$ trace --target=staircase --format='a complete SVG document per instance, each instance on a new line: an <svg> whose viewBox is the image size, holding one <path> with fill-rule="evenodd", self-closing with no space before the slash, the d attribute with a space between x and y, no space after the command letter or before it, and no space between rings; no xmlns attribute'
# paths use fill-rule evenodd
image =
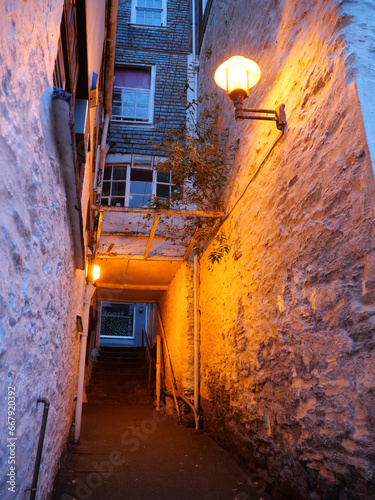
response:
<svg viewBox="0 0 375 500"><path fill-rule="evenodd" d="M148 372L145 366L145 348L139 347L101 347L99 355L94 363L90 381L86 391L89 403L99 404L134 403L143 403L150 402L154 399L148 395Z"/></svg>

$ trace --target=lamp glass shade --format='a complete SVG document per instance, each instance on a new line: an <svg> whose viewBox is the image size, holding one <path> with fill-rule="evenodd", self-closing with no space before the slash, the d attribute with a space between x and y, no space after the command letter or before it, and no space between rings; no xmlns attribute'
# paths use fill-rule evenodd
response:
<svg viewBox="0 0 375 500"><path fill-rule="evenodd" d="M257 63L241 56L233 56L218 67L215 73L214 78L217 85L227 91L228 94L235 90L243 90L248 97L249 94L249 89L255 85L259 80L261 75L261 71Z"/></svg>
<svg viewBox="0 0 375 500"><path fill-rule="evenodd" d="M97 280L100 276L100 267L96 265L94 265L93 268L93 282Z"/></svg>

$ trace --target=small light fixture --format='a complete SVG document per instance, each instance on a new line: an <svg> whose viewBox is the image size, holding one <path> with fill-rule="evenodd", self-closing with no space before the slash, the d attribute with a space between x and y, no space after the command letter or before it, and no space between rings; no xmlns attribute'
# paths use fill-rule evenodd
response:
<svg viewBox="0 0 375 500"><path fill-rule="evenodd" d="M248 108L244 108L244 99L249 97L250 90L259 80L261 75L261 71L257 63L251 60L241 56L233 56L219 66L216 71L214 77L215 83L220 87L227 91L228 95L234 104L235 110L235 120L249 119L260 120L275 121L278 129L283 131L286 124L285 105L281 104L274 110ZM271 114L275 116L259 116L263 114ZM254 114L245 115L245 113L259 113L254 116Z"/></svg>
<svg viewBox="0 0 375 500"><path fill-rule="evenodd" d="M100 267L98 265L94 265L93 267L92 278L93 282L95 282L98 278L99 280L100 274Z"/></svg>
<svg viewBox="0 0 375 500"><path fill-rule="evenodd" d="M142 314L144 310L143 306L140 306L138 310L139 314Z"/></svg>
<svg viewBox="0 0 375 500"><path fill-rule="evenodd" d="M76 324L77 330L78 332L82 332L83 330L83 325L81 316L77 315L76 318Z"/></svg>

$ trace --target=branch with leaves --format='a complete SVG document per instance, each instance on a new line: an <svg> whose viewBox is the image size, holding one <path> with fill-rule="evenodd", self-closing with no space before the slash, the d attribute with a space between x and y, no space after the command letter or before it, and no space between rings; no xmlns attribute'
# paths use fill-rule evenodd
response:
<svg viewBox="0 0 375 500"><path fill-rule="evenodd" d="M155 208L192 208L205 211L223 211L223 197L229 171L232 165L235 153L238 147L238 142L228 144L228 129L224 129L222 125L221 110L219 105L214 105L210 103L212 96L206 96L187 104L187 113L192 113L200 105L204 106L193 126L193 120L188 120L187 124L168 132L163 143L153 146L164 151L165 158L156 165L157 170L166 172L171 171L173 184L172 194L170 200L155 198L151 201L151 206ZM201 227L195 244L195 252L198 253L202 250L204 242L211 236L214 221L203 218L195 221L188 217L185 222L185 233L189 238L197 225Z"/></svg>

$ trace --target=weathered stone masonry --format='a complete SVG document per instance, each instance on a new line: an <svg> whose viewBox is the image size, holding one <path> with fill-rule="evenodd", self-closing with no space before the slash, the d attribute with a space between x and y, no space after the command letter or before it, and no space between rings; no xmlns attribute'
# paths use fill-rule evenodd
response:
<svg viewBox="0 0 375 500"><path fill-rule="evenodd" d="M31 486L35 457L44 405L37 406L38 397L47 397L51 403L38 485L38 498L48 498L61 454L66 443L72 418L76 380L79 340L74 321L79 296L79 272L74 271L73 248L66 202L66 196L53 134L48 89L52 88L52 76L61 19L62 4L60 0L41 4L37 2L7 2L7 6L2 8L2 35L0 45L0 106L1 110L0 127L0 205L2 209L0 224L0 350L1 442L0 495L3 499L23 497L25 488ZM6 401L9 386L14 386L16 393L16 494L7 490L7 475L9 471L7 442Z"/></svg>
<svg viewBox="0 0 375 500"><path fill-rule="evenodd" d="M223 108L224 126L230 129L230 140L241 139L227 194L227 219L221 229L230 240L231 250L224 260L209 269L207 256L210 246L200 260L201 368L201 396L205 429L230 450L272 490L276 498L301 499L368 499L374 496L375 341L374 336L375 293L374 214L374 180L364 127L356 80L375 73L370 53L374 35L369 31L361 30L365 53L356 59L359 44L347 35L358 31L350 24L356 20L347 16L346 2L292 1L241 1L230 3L214 0L201 50L199 80L201 95L214 91ZM219 64L236 53L257 60L262 70L262 79L252 91L248 107L271 108L283 101L287 109L288 129L283 138L273 125L266 122L235 122L232 102L214 85L213 74ZM374 5L352 2L349 9L361 8L361 19L374 19Z"/></svg>

